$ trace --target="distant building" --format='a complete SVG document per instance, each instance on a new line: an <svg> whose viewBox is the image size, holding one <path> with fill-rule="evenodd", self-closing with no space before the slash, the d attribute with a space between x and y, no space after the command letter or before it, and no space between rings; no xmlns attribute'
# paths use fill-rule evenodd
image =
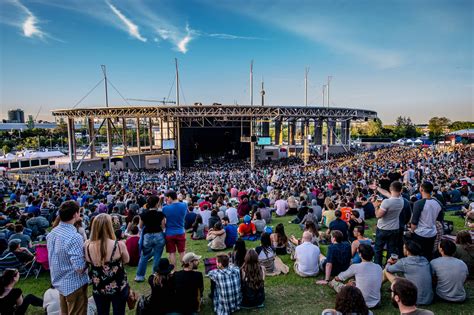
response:
<svg viewBox="0 0 474 315"><path fill-rule="evenodd" d="M25 123L24 112L22 109L13 109L8 111L8 122L13 123Z"/></svg>

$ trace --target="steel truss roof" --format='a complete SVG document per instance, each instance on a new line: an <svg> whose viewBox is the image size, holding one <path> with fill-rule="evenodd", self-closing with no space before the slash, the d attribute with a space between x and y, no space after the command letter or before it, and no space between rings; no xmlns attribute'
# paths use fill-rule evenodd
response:
<svg viewBox="0 0 474 315"><path fill-rule="evenodd" d="M324 118L329 118L335 120L343 120L352 119L359 120L377 118L377 112L363 109L343 108L331 108L311 106L267 106L229 105L176 105L174 106L151 106L107 107L68 109L53 110L53 116L79 119L88 117L101 118L161 118L165 120L173 120L177 118L182 122L196 122L203 121L203 119L213 117L217 121L225 122L228 121L247 121L256 119L289 121L298 119L309 120Z"/></svg>

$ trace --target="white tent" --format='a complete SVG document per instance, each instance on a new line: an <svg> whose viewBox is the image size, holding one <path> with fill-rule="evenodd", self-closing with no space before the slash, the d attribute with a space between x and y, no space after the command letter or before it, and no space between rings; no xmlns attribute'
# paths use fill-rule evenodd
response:
<svg viewBox="0 0 474 315"><path fill-rule="evenodd" d="M413 142L416 144L421 144L424 142L420 139L417 139Z"/></svg>

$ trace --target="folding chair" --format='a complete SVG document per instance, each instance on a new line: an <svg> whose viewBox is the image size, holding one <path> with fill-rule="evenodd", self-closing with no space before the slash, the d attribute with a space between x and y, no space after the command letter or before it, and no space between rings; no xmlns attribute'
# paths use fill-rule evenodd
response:
<svg viewBox="0 0 474 315"><path fill-rule="evenodd" d="M39 266L36 272L36 277L37 279L41 270L49 270L49 265L48 254L47 245L45 244L39 244L37 245L36 246L35 257L35 261Z"/></svg>
<svg viewBox="0 0 474 315"><path fill-rule="evenodd" d="M0 274L4 274L2 273L7 269L16 269L19 271L20 275L27 277L29 273L29 271L25 265L20 262L14 254L15 253L9 252L5 252L0 258Z"/></svg>

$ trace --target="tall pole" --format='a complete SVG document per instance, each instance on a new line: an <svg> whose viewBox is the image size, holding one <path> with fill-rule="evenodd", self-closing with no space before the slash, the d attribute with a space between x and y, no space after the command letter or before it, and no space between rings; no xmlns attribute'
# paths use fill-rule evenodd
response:
<svg viewBox="0 0 474 315"><path fill-rule="evenodd" d="M111 135L111 125L110 118L107 118L107 125L106 129L107 135L106 133L107 138L108 154L108 166L109 172L111 169L111 157L113 154L112 142ZM106 71L106 66L101 64L101 68L103 72L104 77L105 93L105 99L106 107L109 107L108 100L108 87Z"/></svg>
<svg viewBox="0 0 474 315"><path fill-rule="evenodd" d="M309 105L308 104L308 79L309 67L306 67L305 70L305 106Z"/></svg>
<svg viewBox="0 0 474 315"><path fill-rule="evenodd" d="M325 106L326 104L325 99L325 95L326 85L322 85L322 106Z"/></svg>
<svg viewBox="0 0 474 315"><path fill-rule="evenodd" d="M308 142L309 142L308 135L308 131L309 127L308 122L304 121L302 122L304 125L304 165L307 165L309 157Z"/></svg>
<svg viewBox="0 0 474 315"><path fill-rule="evenodd" d="M253 60L251 60L250 69L250 105L253 106Z"/></svg>
<svg viewBox="0 0 474 315"><path fill-rule="evenodd" d="M177 166L179 173L181 170L181 160L180 139L180 123L179 116L176 120L176 132L175 136L176 140L176 148L177 162ZM180 105L179 96L179 78L178 63L177 58L175 58L176 72L176 103L178 107Z"/></svg>
<svg viewBox="0 0 474 315"><path fill-rule="evenodd" d="M179 95L179 75L178 66L178 62L177 58L175 58L175 62L176 76L176 105L180 106Z"/></svg>
<svg viewBox="0 0 474 315"><path fill-rule="evenodd" d="M253 170L255 166L255 142L253 141L254 131L253 120L251 117L250 122L250 150L251 148L250 152L251 156L250 155L251 161L251 169Z"/></svg>
<svg viewBox="0 0 474 315"><path fill-rule="evenodd" d="M327 105L328 109L330 105L330 83L332 79L332 76L328 76L327 87Z"/></svg>

